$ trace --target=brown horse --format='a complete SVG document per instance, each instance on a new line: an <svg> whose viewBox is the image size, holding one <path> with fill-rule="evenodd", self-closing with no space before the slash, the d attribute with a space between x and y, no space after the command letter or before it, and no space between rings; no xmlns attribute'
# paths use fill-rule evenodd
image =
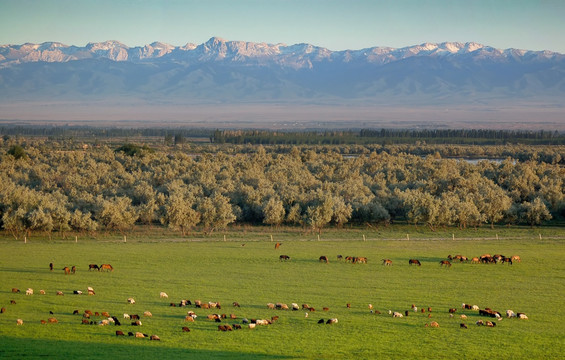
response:
<svg viewBox="0 0 565 360"><path fill-rule="evenodd" d="M441 261L440 262L440 266L444 266L445 265L447 267L451 267L451 263L447 260L443 260Z"/></svg>
<svg viewBox="0 0 565 360"><path fill-rule="evenodd" d="M281 245L281 243L277 242L275 245L275 249L278 249Z"/></svg>
<svg viewBox="0 0 565 360"><path fill-rule="evenodd" d="M392 266L392 260L388 259L382 259L383 263L381 264L387 266Z"/></svg>
<svg viewBox="0 0 565 360"><path fill-rule="evenodd" d="M96 264L89 264L89 271L94 270L92 269L99 271L100 271L100 269L98 265Z"/></svg>
<svg viewBox="0 0 565 360"><path fill-rule="evenodd" d="M62 270L64 271L65 275L71 274L70 273L70 269L68 267L64 267Z"/></svg>
<svg viewBox="0 0 565 360"><path fill-rule="evenodd" d="M113 271L113 269L112 265L108 264L102 264L100 267L100 271Z"/></svg>
<svg viewBox="0 0 565 360"><path fill-rule="evenodd" d="M329 261L327 257L328 256L320 256L319 259L320 263L321 262L329 263Z"/></svg>
<svg viewBox="0 0 565 360"><path fill-rule="evenodd" d="M419 260L415 259L410 259L409 261L409 265L416 265L421 266L421 264Z"/></svg>
<svg viewBox="0 0 565 360"><path fill-rule="evenodd" d="M280 255L279 260L280 258L280 262L281 261L285 260L284 261L290 260L290 256L286 255Z"/></svg>

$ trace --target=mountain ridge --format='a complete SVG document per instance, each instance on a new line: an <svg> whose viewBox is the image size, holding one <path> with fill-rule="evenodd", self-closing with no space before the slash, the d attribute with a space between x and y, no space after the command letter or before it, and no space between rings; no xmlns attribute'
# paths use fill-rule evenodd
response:
<svg viewBox="0 0 565 360"><path fill-rule="evenodd" d="M496 59L500 61L511 58L546 59L564 58L565 55L550 51L536 51L510 48L506 49L499 49L473 42L455 42L427 43L399 48L387 47L373 47L355 50L332 51L328 49L305 43L291 45L260 43L240 41L230 41L217 37L212 37L207 42L197 45L188 43L180 47L157 41L143 46L130 47L116 40L111 40L95 43L89 43L83 47L55 42L46 42L39 44L26 43L19 45L0 45L0 67L27 62L43 61L48 62L64 62L98 58L105 58L115 61L141 62L165 59L172 54L173 59L194 58L201 60L220 60L243 61L247 59L278 58L281 64L288 63L292 58L309 57L311 67L312 61L344 61L360 60L377 65L396 61L415 56L442 56L470 54L476 57ZM295 61L294 67L301 62ZM301 66L307 66L302 61Z"/></svg>
<svg viewBox="0 0 565 360"><path fill-rule="evenodd" d="M565 96L565 55L556 52L513 49L499 49L472 42L425 43L402 48L376 47L355 50L333 51L307 43L288 45L233 41L214 37L204 43L175 46L160 41L132 48L116 40L88 44L82 47L54 42L38 44L0 45L0 106L0 118L20 117L19 106L28 107L38 103L35 114L56 109L62 117L70 103L78 106L73 116L91 118L103 109L119 109L155 106L161 112L174 108L183 108L205 104L212 105L254 104L292 107L301 105L332 106L346 106L354 112L355 107L395 107L401 109L419 106L434 106L441 110L463 106L481 111L480 116L505 107L527 106L531 109L553 108L558 119Z"/></svg>

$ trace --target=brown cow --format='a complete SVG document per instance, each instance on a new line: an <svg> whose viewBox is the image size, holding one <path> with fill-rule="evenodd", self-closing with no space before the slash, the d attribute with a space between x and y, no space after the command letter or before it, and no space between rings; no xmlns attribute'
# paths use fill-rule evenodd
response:
<svg viewBox="0 0 565 360"><path fill-rule="evenodd" d="M62 270L64 271L65 275L71 274L70 273L70 269L68 267L64 267Z"/></svg>
<svg viewBox="0 0 565 360"><path fill-rule="evenodd" d="M329 263L328 257L326 256L320 256L319 259L320 263L321 262Z"/></svg>

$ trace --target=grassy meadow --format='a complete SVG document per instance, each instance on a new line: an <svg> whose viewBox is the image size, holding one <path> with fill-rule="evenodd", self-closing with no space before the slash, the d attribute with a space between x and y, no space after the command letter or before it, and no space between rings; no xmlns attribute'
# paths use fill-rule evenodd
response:
<svg viewBox="0 0 565 360"><path fill-rule="evenodd" d="M229 241L160 241L147 238L142 241L93 240L67 241L31 240L27 243L6 239L0 240L0 306L7 309L0 317L0 358L134 358L138 359L173 358L308 358L315 359L353 358L364 359L387 358L490 358L542 359L560 358L565 348L565 248L563 238L507 237L499 239L358 240L336 237L331 241L317 241L314 236L286 235L278 251L270 240L246 240L245 235L231 236ZM438 263L449 255L479 256L485 253L521 256L523 262L512 265L482 265L455 262L451 268L442 268ZM268 319L276 315L280 319L271 325L228 332L218 332L216 323L205 318L212 313L236 314L237 318L222 323L241 323L242 318ZM482 308L489 307L502 313L509 309L528 314L529 320L503 319L493 328L474 325L481 318L476 311L461 309L461 303L477 304ZM74 310L86 311L106 311L120 319L122 326L81 325L82 316L72 314ZM181 299L221 302L223 309L197 309L193 306L171 308L170 302L179 303ZM317 310L312 312L267 309L268 302L308 304ZM387 311L409 311L412 304L432 309L431 315L411 312L408 317L394 318ZM143 325L139 329L123 318L123 313L140 314L149 310L154 316L141 319ZM158 335L161 341L114 335L117 329ZM111 263L115 269L112 273L88 272L89 263ZM368 257L368 264L352 264L337 260L337 254ZM95 296L72 295L73 289L85 292L89 285L95 289ZM77 274L65 276L62 267L77 265ZM184 322L188 309L199 315L195 322ZM318 319L335 318L340 322L332 325L318 324ZM58 318L58 324L40 324L50 316ZM420 259L422 267L407 265L410 258ZM382 258L392 259L393 267L381 266ZM438 321L440 328L425 328L430 321ZM291 261L279 262L280 254L290 255ZM328 256L330 264L319 263L320 255ZM448 308L458 308L455 317L450 319ZM25 296L26 288L33 288L35 295ZM369 303L382 314L370 313ZM159 298L160 291L168 293L169 299ZM49 262L56 264L53 273L48 270ZM18 318L24 319L24 326L15 325ZM136 304L126 304L129 297L136 299ZM10 293L13 287L19 288L23 293ZM192 329L188 333L180 331L184 325ZM467 314L468 320L460 320L459 314ZM232 307L234 301L240 302L241 308ZM468 325L468 329L459 328L462 321ZM54 294L63 290L64 296ZM47 293L38 295L41 288Z"/></svg>

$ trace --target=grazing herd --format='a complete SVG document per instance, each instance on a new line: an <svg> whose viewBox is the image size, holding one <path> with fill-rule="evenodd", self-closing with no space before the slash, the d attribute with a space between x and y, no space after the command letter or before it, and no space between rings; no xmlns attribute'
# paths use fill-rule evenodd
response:
<svg viewBox="0 0 565 360"><path fill-rule="evenodd" d="M493 256L486 254L479 257L474 257L470 260L471 264L489 264L506 263L511 265L515 262L521 262L520 256L516 255L510 257L506 257L498 254ZM456 255L454 256L448 255L448 260L443 260L439 261L440 267L450 268L452 265L452 261L455 262L465 263L469 261L467 257L460 255ZM367 257L358 257L337 255L337 260L341 262L344 258L346 263L347 262L354 264L367 264ZM422 263L417 259L408 259L408 265L422 266ZM327 256L323 255L318 258L318 262L329 264L329 259ZM387 266L393 266L393 261L389 259L382 259L382 265ZM291 258L287 255L279 255L279 261L289 261Z"/></svg>
<svg viewBox="0 0 565 360"><path fill-rule="evenodd" d="M248 318L237 315L233 312L229 314L223 313L210 313L200 318L194 310L188 310L186 314L178 317L179 321L184 318L184 322L207 321L218 323L217 327L218 331L227 332L241 330L244 326L249 329L254 329L258 326L272 325L277 322L285 311L305 311L305 318L308 318L310 313L315 313L317 309L305 303L300 306L295 302L289 305L282 302L267 303L267 309L281 312L269 318ZM480 306L463 303L461 307L465 313L457 317L462 321L458 327L462 329L468 329L466 322L471 317L477 317L475 324L480 326L495 327L497 323L503 320L502 313L487 307L479 308ZM107 311L94 312L90 310L80 311L76 308L71 314L81 316L80 324L102 326L122 326L122 321ZM427 319L432 318L432 308L428 306L418 307L412 303L410 310L398 311L388 310L388 314L393 318L403 318L417 316L423 316ZM153 312L145 310L140 314L123 313L123 319L129 322L123 326L145 327L143 323L154 317ZM181 299L178 303L178 307L185 307L192 306L196 309L221 310L222 306L219 302ZM115 336L128 336L138 338L147 338L151 340L161 340L158 335L151 335L138 331L131 331L115 330ZM439 314L434 316L440 321L449 321L448 318L454 319L458 309L453 307L447 310L448 316ZM526 314L506 309L505 318L528 319ZM316 320L318 324L338 324L338 317L329 317ZM41 324L59 324L59 320L55 316L50 316L46 319L39 320ZM434 321L424 323L425 327L436 328L440 327L439 321ZM370 315L382 315L381 311L375 309L373 305L369 304ZM235 300L231 305L235 311L240 312L241 305ZM178 327L181 332L188 333L192 330L187 326ZM169 295L163 291L159 293L159 299L168 299ZM131 296L126 302L134 308L136 302ZM28 296L34 295L33 289L29 288L24 292ZM18 318L15 325L24 326L24 320ZM88 295L94 295L93 287L87 287ZM22 292L17 288L12 288L12 294L18 294ZM351 312L352 306L349 302L344 308ZM330 312L330 307L322 307L322 312ZM168 307L177 307L177 302L171 302ZM6 308L2 306L0 313L8 312ZM252 311L256 306L251 305L246 311ZM83 294L78 289L74 294ZM492 318L496 320L483 319L482 317ZM159 313L164 312L161 308ZM142 317L147 320L141 321ZM164 302L162 306L167 306Z"/></svg>
<svg viewBox="0 0 565 360"><path fill-rule="evenodd" d="M249 318L234 314L216 313L208 314L200 318L193 310L189 310L185 315L179 316L179 320L194 323L197 318L218 323L217 327L218 331L227 332L240 330L244 327L251 329L261 326L274 324L282 316L282 312L269 318ZM466 313L457 317L466 322L472 316L493 318L497 320L476 319L475 325L490 327L495 327L497 322L503 319L502 313L493 310L487 307L482 309L477 306L463 303L462 308ZM86 325L109 326L107 325L122 326L121 320L106 311L94 312L88 310L80 311L75 309L72 314L81 316L80 323ZM300 306L296 303L287 304L282 302L267 303L267 309L277 311L304 311L304 318L309 318L310 314L316 312L315 308L305 303ZM178 302L169 302L170 307L185 307L192 306L196 309L221 310L222 306L219 302L183 299ZM410 310L398 311L388 310L388 314L394 318L403 318L424 314L427 320L432 317L432 307L417 307L413 303ZM521 261L519 256L506 257L498 254L493 256L486 254L480 257L472 258L471 263L493 264L502 263L512 264ZM141 316L145 320L153 318L153 313L146 310L141 315L124 313L122 318L128 320L130 326L143 327ZM127 336L160 341L159 336L136 331L115 330L115 336ZM452 267L452 262L466 263L470 261L467 257L460 255L453 256L449 255L446 260L440 260L440 267ZM336 260L356 264L367 264L367 257L344 256L338 255ZM88 270L112 272L114 268L109 264L89 264ZM515 313L511 310L506 310L506 318L529 319L524 313ZM338 324L337 316L317 320L317 324ZM39 320L41 324L60 324L55 316L50 316L46 319ZM76 274L76 266L64 266L64 275ZM439 328L440 324L436 321L425 322L425 327ZM454 307L447 310L449 318L454 318L458 310ZM370 314L377 315L383 314L369 303ZM421 262L417 259L409 259L408 265L422 266ZM135 299L131 297L125 301L133 308L137 307ZM382 266L392 266L393 262L389 259L382 259ZM329 264L329 258L323 254L318 260L323 263ZM240 312L241 305L235 300L232 304L234 310ZM291 259L289 255L280 255L278 260L287 262ZM35 291L31 288L26 288L25 296L33 296ZM169 295L163 291L159 293L159 299L169 299ZM187 326L178 327L181 332L188 333L192 330ZM86 291L88 295L96 295L93 287L87 287ZM460 322L459 329L469 329L465 322ZM17 318L16 325L23 326L24 320ZM12 294L18 294L22 292L17 288L12 288ZM79 295L84 294L82 290L74 290L72 294ZM9 313L6 307L1 307L0 314ZM330 307L321 307L322 311L329 312ZM352 307L351 303L346 303L347 312ZM53 271L54 265L50 262L48 270ZM46 290L40 290L38 294L45 295ZM63 295L63 291L56 291L56 295ZM277 243L274 249L279 249L281 244ZM247 311L251 311L255 306L251 305ZM16 304L15 300L11 300L11 304Z"/></svg>
<svg viewBox="0 0 565 360"><path fill-rule="evenodd" d="M113 268L111 264L103 264L99 266L96 264L89 264L88 267L88 271L95 270L104 272L105 271L109 272L113 271ZM74 265L69 268L70 267L66 266L61 270L63 270L65 275L75 274L77 270L76 266ZM49 266L49 271L53 271L54 267L54 263L50 263Z"/></svg>
<svg viewBox="0 0 565 360"><path fill-rule="evenodd" d="M471 258L470 263L473 264L495 264L502 263L502 264L506 263L511 265L515 262L521 262L520 256L516 255L509 257L499 254L495 254L493 257L489 254L484 254L479 257L475 257ZM454 256L448 255L448 260L464 263L469 261L468 257L461 255L456 255Z"/></svg>

